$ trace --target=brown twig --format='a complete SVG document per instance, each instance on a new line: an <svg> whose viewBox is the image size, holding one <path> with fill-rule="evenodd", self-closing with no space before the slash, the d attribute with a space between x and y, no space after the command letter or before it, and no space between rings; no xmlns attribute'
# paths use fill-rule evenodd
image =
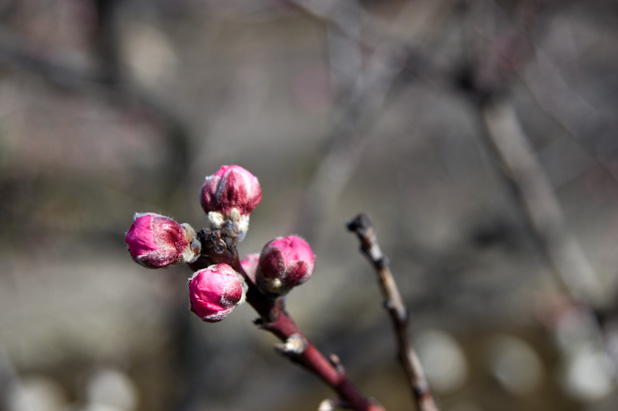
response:
<svg viewBox="0 0 618 411"><path fill-rule="evenodd" d="M285 310L284 301L281 297L277 298L263 294L251 280L240 263L235 244L229 241L225 241L225 251L214 252L212 241L220 241L220 237L203 235L200 239L202 243L202 257L189 266L194 271L205 267L214 262L224 262L230 265L238 272L242 274L248 287L246 295L246 300L256 311L261 317L255 322L260 328L271 333L284 343L274 346L278 351L317 376L334 390L339 397L341 405L347 408L360 411L384 411L383 407L364 397L347 377L344 368L339 362L336 356L328 360L317 348L300 330L292 318Z"/></svg>
<svg viewBox="0 0 618 411"><path fill-rule="evenodd" d="M324 216L333 208L341 193L359 165L364 151L372 136L371 132L376 120L389 97L402 73L416 70L420 60L420 51L407 42L399 41L386 31L378 31L361 6L334 1L314 2L303 0L289 0L285 2L293 5L310 17L322 23L324 27L351 40L346 42L340 42L339 46L351 47L354 54L363 49L371 51L370 56L362 67L353 61L343 61L341 48L337 62L337 69L345 71L348 76L356 76L344 90L337 90L341 97L333 121L333 126L326 140L320 162L316 165L299 213L296 231L301 232L305 238L316 240L321 233ZM425 32L434 32L424 23L435 20L441 13L443 3L435 2L441 4L432 9L426 20L407 25L409 31L420 37ZM331 36L327 38L331 41L336 37ZM331 70L335 61L331 60ZM352 9L353 13L345 12Z"/></svg>
<svg viewBox="0 0 618 411"><path fill-rule="evenodd" d="M476 72L471 73L470 97L479 117L482 140L490 157L494 160L498 173L514 195L515 203L524 217L530 231L552 269L556 281L567 295L574 300L587 325L583 330L589 340L603 347L611 360L615 376L618 371L618 360L608 345L608 341L594 311L602 297L603 288L597 274L576 240L568 231L560 204L542 167L535 155L506 91L509 82L523 65L533 56L533 49L529 33L540 22L545 6L552 1L541 0L533 1L519 1L519 30L508 32L498 39L495 46L479 63Z"/></svg>
<svg viewBox="0 0 618 411"><path fill-rule="evenodd" d="M585 117L592 124L603 124L604 120L600 116L596 107L589 103L584 98L571 88L556 67L552 63L552 76L548 75L541 76L540 80L545 88L550 88L551 92L544 96L535 84L531 84L531 80L526 73L520 73L519 78L536 108L548 119L561 130L563 134L587 155L591 158L591 162L603 169L612 180L618 180L608 165L597 151L588 144L586 139L576 128L572 123L573 119ZM568 101L573 108L569 109L567 113L558 113L555 108L561 101ZM550 66L549 59L540 49L537 53L545 63L537 62L537 66L542 64Z"/></svg>
<svg viewBox="0 0 618 411"><path fill-rule="evenodd" d="M533 232L557 275L558 280L563 286L566 292L576 300L589 305L599 301L600 283L590 263L579 245L566 229L560 205L554 195L550 183L537 160L518 121L513 107L507 101L484 106L480 113L485 136L489 140L513 187L519 203Z"/></svg>
<svg viewBox="0 0 618 411"><path fill-rule="evenodd" d="M500 174L512 189L518 206L522 212L531 231L551 265L558 281L569 295L580 302L589 305L597 301L600 288L598 279L580 246L567 230L560 205L542 168L535 156L533 150L507 97L507 89L509 82L534 53L529 33L541 21L546 0L532 1L519 1L519 28L507 31L499 37L489 52L485 55L471 75L468 92L479 117L483 140L487 148L487 153L497 161Z"/></svg>
<svg viewBox="0 0 618 411"><path fill-rule="evenodd" d="M414 399L420 411L437 411L438 407L432 395L421 364L408 336L409 314L404 304L389 266L389 260L382 252L377 239L373 225L367 215L360 214L347 223L348 230L356 234L361 244L361 251L369 261L375 269L384 299L384 304L391 317L397 340L399 359L404 369L413 393Z"/></svg>

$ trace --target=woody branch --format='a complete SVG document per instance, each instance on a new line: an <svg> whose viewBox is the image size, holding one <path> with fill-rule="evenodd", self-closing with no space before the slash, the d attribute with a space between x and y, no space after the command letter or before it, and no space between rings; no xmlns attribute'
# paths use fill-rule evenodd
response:
<svg viewBox="0 0 618 411"><path fill-rule="evenodd" d="M420 411L437 411L438 408L431 392L421 364L408 336L409 313L404 304L389 266L389 260L380 248L374 228L368 216L364 214L360 214L348 222L347 226L348 230L356 234L361 244L361 251L375 269L378 280L384 299L384 305L390 315L396 336L399 360L404 370L413 394L414 399Z"/></svg>

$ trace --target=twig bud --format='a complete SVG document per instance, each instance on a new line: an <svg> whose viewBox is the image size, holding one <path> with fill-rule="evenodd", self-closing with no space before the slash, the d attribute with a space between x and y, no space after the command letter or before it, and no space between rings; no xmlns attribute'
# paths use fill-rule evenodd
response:
<svg viewBox="0 0 618 411"><path fill-rule="evenodd" d="M240 274L227 264L216 264L195 272L193 276L189 279L189 293L191 309L197 316L208 322L217 322L222 320L237 306L244 300L245 294L245 284Z"/></svg>
<svg viewBox="0 0 618 411"><path fill-rule="evenodd" d="M335 411L337 407L337 401L332 399L326 399L321 402L319 406L318 411Z"/></svg>
<svg viewBox="0 0 618 411"><path fill-rule="evenodd" d="M314 271L315 261L315 256L310 246L304 239L294 235L286 237L279 237L271 241L265 245L260 255L258 268L256 272L256 280L258 287L264 291L275 294L282 295L287 293L290 289L307 281L312 275Z"/></svg>
<svg viewBox="0 0 618 411"><path fill-rule="evenodd" d="M200 201L203 209L207 213L211 228L224 230L235 237L241 242L249 227L249 215L261 201L261 189L258 179L244 168L236 165L224 165L214 174L206 177L201 190Z"/></svg>
<svg viewBox="0 0 618 411"><path fill-rule="evenodd" d="M299 333L295 333L286 339L285 343L281 344L275 344L275 349L282 354L289 357L297 357L303 353L306 349L307 343L306 339Z"/></svg>
<svg viewBox="0 0 618 411"><path fill-rule="evenodd" d="M199 255L201 246L196 237L194 229L189 224L180 224L168 217L154 213L135 213L134 221L126 235L126 240L130 254L136 262L148 268L161 268L177 262L194 262Z"/></svg>

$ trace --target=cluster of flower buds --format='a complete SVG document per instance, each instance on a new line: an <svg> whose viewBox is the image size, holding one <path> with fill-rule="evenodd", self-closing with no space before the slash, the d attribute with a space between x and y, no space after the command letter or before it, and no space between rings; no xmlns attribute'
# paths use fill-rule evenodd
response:
<svg viewBox="0 0 618 411"><path fill-rule="evenodd" d="M261 200L261 189L257 178L241 166L231 165L222 167L214 174L206 177L200 193L200 201L208 219L208 227L197 234L189 224L180 224L168 217L153 213L135 214L134 221L126 236L129 252L135 261L148 268L162 268L178 262L194 263L201 267L212 264L197 271L189 280L189 297L192 311L206 322L219 322L244 300L248 281L256 285L259 291L270 296L286 295L290 289L307 281L314 274L315 256L306 241L297 236L279 237L267 243L260 254L250 254L241 262L246 278L234 270L231 266L212 259L205 244L206 232L230 239L233 247L245 237L249 224L249 216ZM208 261L202 266L201 261Z"/></svg>
<svg viewBox="0 0 618 411"><path fill-rule="evenodd" d="M249 226L249 216L261 200L261 188L257 178L244 168L236 165L223 166L214 174L206 177L201 190L200 200L202 207L207 214L211 228L219 230L235 238L239 241L243 241Z"/></svg>

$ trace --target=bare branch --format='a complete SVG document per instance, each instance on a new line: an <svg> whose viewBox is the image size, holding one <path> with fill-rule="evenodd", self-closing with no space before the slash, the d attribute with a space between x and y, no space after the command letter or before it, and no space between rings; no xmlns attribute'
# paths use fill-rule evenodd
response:
<svg viewBox="0 0 618 411"><path fill-rule="evenodd" d="M607 122L598 114L597 109L574 90L569 85L562 76L556 65L551 62L548 56L536 47L537 71L552 71L540 76L543 88L549 88L551 92L543 93L538 89L539 84L533 83L532 79L527 77L525 73L520 73L519 78L537 108L564 133L564 135L590 157L592 162L606 171L608 175L614 180L618 179L611 169L595 149L591 147L574 125L573 120L585 117L590 124L603 124ZM558 114L554 107L565 101L569 102L566 113Z"/></svg>
<svg viewBox="0 0 618 411"><path fill-rule="evenodd" d="M409 319L408 312L404 304L389 266L389 261L380 248L372 223L365 214L360 214L347 223L348 230L356 234L361 244L361 251L369 261L375 269L384 299L384 305L391 317L397 340L399 359L404 369L416 403L420 411L437 411L438 407L432 395L421 364L408 336L408 329Z"/></svg>
<svg viewBox="0 0 618 411"><path fill-rule="evenodd" d="M522 214L533 236L551 267L557 283L576 303L587 324L582 330L590 341L603 347L611 360L615 376L618 371L618 359L612 352L609 341L600 324L594 309L602 299L604 290L597 275L577 241L568 231L558 199L522 128L512 104L508 98L508 85L522 67L533 55L534 50L529 34L546 15L542 12L552 0L520 0L517 11L519 28L505 32L480 61L477 67L469 75L468 90L472 105L476 108L481 128L481 136L487 153L494 161L498 173L507 187L514 193L515 203Z"/></svg>
<svg viewBox="0 0 618 411"><path fill-rule="evenodd" d="M356 53L359 47L371 50L371 56L361 68L352 61L347 62L348 66L345 70L356 78L352 86L344 91L345 97L340 99L333 122L333 128L328 137L320 163L316 167L300 213L299 231L308 239L315 238L321 231L321 224L325 220L324 216L331 210L356 169L371 135L372 126L385 104L394 84L404 69L409 69L412 61L416 65L421 60L419 51L410 47L407 42L399 41L385 31L378 35L375 29L376 25L360 8L351 14L340 13L343 7L338 2L324 1L313 4L302 0L291 1L312 17L317 19L330 29L338 31L352 41L338 45L352 47ZM436 2L424 19L408 26L410 33L433 32L436 25L429 27L427 21L435 23L441 16L444 2ZM341 71L341 65L346 63L339 60L337 69ZM404 8L401 15L408 11Z"/></svg>
<svg viewBox="0 0 618 411"><path fill-rule="evenodd" d="M518 10L519 28L508 30L500 37L479 63L475 72L471 73L470 96L478 112L482 128L482 136L488 148L488 154L496 158L502 177L512 186L519 207L552 267L558 281L569 295L583 303L590 304L598 300L600 285L595 273L580 247L567 230L560 205L542 168L538 162L517 118L515 111L506 96L506 88L521 66L530 59L534 51L528 32L539 23L546 1L520 1Z"/></svg>
<svg viewBox="0 0 618 411"><path fill-rule="evenodd" d="M511 181L520 204L534 233L553 267L559 281L567 293L577 300L589 304L598 301L601 285L592 267L581 248L566 228L560 205L557 200L541 166L537 161L518 121L513 107L508 102L501 102L482 107L481 115L486 137L495 151L501 164L505 167L506 177Z"/></svg>

